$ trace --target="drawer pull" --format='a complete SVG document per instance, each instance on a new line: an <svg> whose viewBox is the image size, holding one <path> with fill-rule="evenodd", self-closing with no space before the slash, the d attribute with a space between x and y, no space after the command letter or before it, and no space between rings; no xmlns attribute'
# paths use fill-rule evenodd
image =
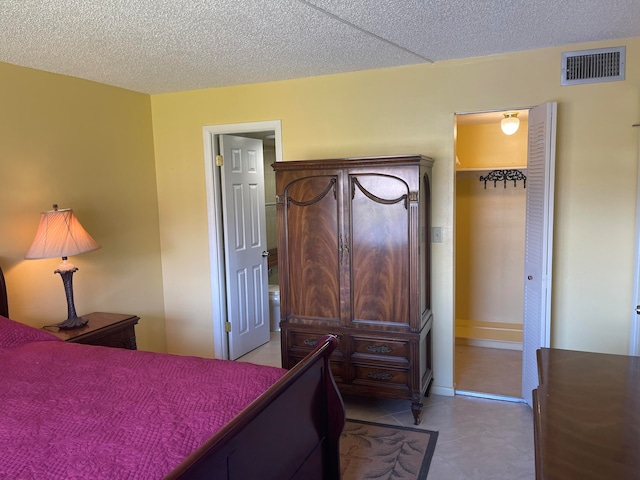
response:
<svg viewBox="0 0 640 480"><path fill-rule="evenodd" d="M393 349L387 346L383 345L371 345L367 347L367 351L374 353L383 353L387 354L392 352L394 350Z"/></svg>
<svg viewBox="0 0 640 480"><path fill-rule="evenodd" d="M313 347L317 344L317 340L313 339L306 339L302 342L306 345Z"/></svg>
<svg viewBox="0 0 640 480"><path fill-rule="evenodd" d="M394 377L391 374L383 372L370 372L366 375L370 378L377 380L390 380Z"/></svg>

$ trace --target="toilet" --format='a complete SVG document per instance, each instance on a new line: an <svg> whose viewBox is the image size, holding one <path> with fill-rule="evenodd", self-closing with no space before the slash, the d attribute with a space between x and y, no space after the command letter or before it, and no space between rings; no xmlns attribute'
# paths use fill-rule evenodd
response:
<svg viewBox="0 0 640 480"><path fill-rule="evenodd" d="M279 327L280 317L280 292L279 285L269 285L269 300L270 322L270 327L271 331L280 331L280 325Z"/></svg>

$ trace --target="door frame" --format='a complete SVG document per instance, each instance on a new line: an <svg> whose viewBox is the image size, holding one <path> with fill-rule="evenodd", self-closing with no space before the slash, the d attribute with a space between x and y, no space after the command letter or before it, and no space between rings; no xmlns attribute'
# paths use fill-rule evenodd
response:
<svg viewBox="0 0 640 480"><path fill-rule="evenodd" d="M225 263L223 226L222 221L222 201L221 182L219 170L215 165L215 159L218 154L218 146L217 137L224 134L235 135L246 133L265 131L273 131L275 136L275 149L276 161L282 161L283 156L282 141L282 129L280 120L203 126L203 131L207 217L209 240L210 280L211 284L213 342L215 358L229 359L229 352L224 322L227 317L226 301Z"/></svg>
<svg viewBox="0 0 640 480"><path fill-rule="evenodd" d="M458 389L455 388L455 333L456 319L455 310L456 300L455 277L455 259L457 248L456 244L455 223L456 201L456 180L455 173L456 169L455 160L457 158L456 151L456 144L457 140L454 140L454 160L453 173L454 177L453 181L454 185L453 198L453 246L454 258L453 269L454 273L453 306L453 345L454 343L452 368L454 377L454 395L458 395ZM538 105L515 107L508 109L500 109L465 112L454 112L454 132L457 127L457 117L463 115L468 115L499 112L504 113L511 111L530 110ZM544 346L549 346L549 335L551 324L550 297L544 310L544 319L541 323L541 329L546 339L542 342ZM517 401L515 397L506 397L505 396L488 394L483 394L473 395L487 398L491 398L505 400ZM553 228L547 234L546 240L552 246L550 255L552 255L553 249ZM521 373L520 378L522 383L524 375ZM524 338L523 340L523 354L524 352ZM522 398L521 402L525 402L525 398ZM524 334L524 322L523 324L523 336ZM527 142L529 141L527 134Z"/></svg>

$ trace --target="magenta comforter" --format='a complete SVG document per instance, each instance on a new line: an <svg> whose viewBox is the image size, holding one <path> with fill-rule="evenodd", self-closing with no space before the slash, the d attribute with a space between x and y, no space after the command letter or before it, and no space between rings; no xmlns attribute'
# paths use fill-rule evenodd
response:
<svg viewBox="0 0 640 480"><path fill-rule="evenodd" d="M285 370L245 363L169 355L66 343L47 333L0 317L0 479L160 479L284 374Z"/></svg>

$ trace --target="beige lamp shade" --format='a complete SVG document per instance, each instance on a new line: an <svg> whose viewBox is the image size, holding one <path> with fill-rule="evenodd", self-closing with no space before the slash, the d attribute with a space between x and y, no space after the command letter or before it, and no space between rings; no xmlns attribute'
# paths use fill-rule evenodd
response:
<svg viewBox="0 0 640 480"><path fill-rule="evenodd" d="M71 256L96 250L101 247L87 232L82 226L71 209L58 209L56 204L53 210L41 213L39 225L32 245L24 258L29 259L39 259Z"/></svg>

